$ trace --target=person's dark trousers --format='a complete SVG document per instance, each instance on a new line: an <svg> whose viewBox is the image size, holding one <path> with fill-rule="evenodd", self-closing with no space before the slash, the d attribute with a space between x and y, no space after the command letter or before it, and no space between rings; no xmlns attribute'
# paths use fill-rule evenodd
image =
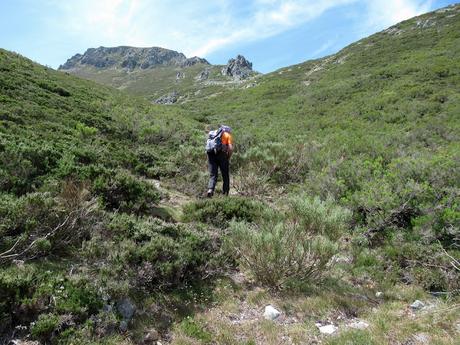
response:
<svg viewBox="0 0 460 345"><path fill-rule="evenodd" d="M227 154L221 151L216 153L212 152L208 153L208 168L210 175L208 186L208 190L212 190L214 192L218 177L218 169L220 169L222 175L223 181L223 194L228 195L230 186L229 169L229 160Z"/></svg>

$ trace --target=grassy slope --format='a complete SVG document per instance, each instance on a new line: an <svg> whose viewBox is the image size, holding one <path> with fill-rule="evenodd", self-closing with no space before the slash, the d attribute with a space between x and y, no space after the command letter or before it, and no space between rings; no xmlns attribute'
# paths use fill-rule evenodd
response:
<svg viewBox="0 0 460 345"><path fill-rule="evenodd" d="M56 165L63 154L96 149L90 163L101 164L109 166L120 166L132 169L140 162L140 155L138 151L144 149L152 152L152 159L147 163L149 168L153 168L164 154L163 149L170 150L180 143L183 134L179 134L181 128L188 128L182 133L191 133L190 127L192 122L184 118L178 120L177 111L154 106L143 100L128 96L116 90L58 72L33 63L21 57L1 50L1 67L3 72L0 80L2 89L1 100L1 134L4 145L18 141L33 142L45 148L50 147L57 151ZM93 134L90 129L85 135L85 126L95 129ZM50 171L57 166L50 166Z"/></svg>
<svg viewBox="0 0 460 345"><path fill-rule="evenodd" d="M254 128L267 138L260 139L280 140L300 134L324 136L324 131L339 126L355 126L358 132L378 127L380 132L394 133L395 138L419 125L426 125L450 127L449 121L457 119L453 116L458 113L458 87L460 63L457 58L460 49L458 5L452 12L428 14L402 23L394 27L399 33L381 32L353 44L334 55L282 69L260 78L258 86L252 89L229 92L214 102L197 99L187 104L187 109L194 110L201 116L207 115L210 122L226 121L237 129L244 128L246 132ZM455 133L458 127L454 127L448 132ZM427 27L421 27L426 20ZM417 21L423 21L418 27Z"/></svg>
<svg viewBox="0 0 460 345"><path fill-rule="evenodd" d="M131 94L145 97L149 100L153 101L162 96L175 91L179 94L180 98L179 102L186 102L189 98L209 96L230 88L230 89L247 85L249 81L241 82L243 83L235 82L230 78L222 76L220 72L223 66L215 66L199 64L184 68L176 67L160 67L143 70L138 69L130 72L124 69L99 69L92 67L82 67L77 70L69 72L82 77L88 79L123 90ZM209 76L207 80L201 81L196 79L204 69L209 71ZM178 72L182 72L182 77L176 80L176 77Z"/></svg>
<svg viewBox="0 0 460 345"><path fill-rule="evenodd" d="M196 99L182 106L185 111L201 122L215 124L224 122L234 127L240 151L250 156L258 156L249 147L259 146L269 157L284 155L275 148L265 149L266 143L279 142L288 150L295 146L301 156L307 150L308 159L299 180L307 179L307 187L325 195L332 192L337 198L347 197L362 186L357 185L352 170L361 171L368 170L365 165L378 165L381 169L396 168L398 160L413 161L422 156L433 162L437 160L458 164L459 136L459 103L460 63L458 57L460 53L460 33L459 5L451 11L428 14L399 24L395 27L400 33L382 32L360 41L331 56L282 69L260 78L257 86L246 90L229 91L214 99ZM324 174L333 176L335 185L318 191L319 178ZM241 163L236 159L235 168Z"/></svg>

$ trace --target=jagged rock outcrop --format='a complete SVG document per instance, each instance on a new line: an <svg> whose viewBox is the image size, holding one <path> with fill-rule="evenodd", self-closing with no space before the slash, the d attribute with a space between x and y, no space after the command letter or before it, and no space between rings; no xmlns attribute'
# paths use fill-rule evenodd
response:
<svg viewBox="0 0 460 345"><path fill-rule="evenodd" d="M208 68L206 68L206 69L200 72L201 73L194 78L199 81L204 81L208 79L209 78L209 74L210 72Z"/></svg>
<svg viewBox="0 0 460 345"><path fill-rule="evenodd" d="M145 69L154 68L160 66L171 66L188 67L200 63L205 64L209 64L206 60L198 57L187 58L184 54L171 50L158 47L146 48L140 48L124 46L118 47L108 47L90 48L83 54L78 54L67 60L67 62L58 68L62 70L71 70L86 66L91 66L102 69L113 68L119 68L131 70L138 69Z"/></svg>
<svg viewBox="0 0 460 345"><path fill-rule="evenodd" d="M174 91L166 95L164 95L154 101L154 103L158 104L169 105L176 103L178 99L179 93L178 95L177 91Z"/></svg>
<svg viewBox="0 0 460 345"><path fill-rule="evenodd" d="M178 80L183 79L185 78L185 73L181 71L178 71L176 74L176 81L180 81Z"/></svg>
<svg viewBox="0 0 460 345"><path fill-rule="evenodd" d="M195 56L196 57L188 58L181 64L181 67L188 67L192 66L196 64L205 64L209 65L209 63L206 59Z"/></svg>
<svg viewBox="0 0 460 345"><path fill-rule="evenodd" d="M253 71L252 68L252 63L247 60L243 55L239 55L234 59L230 59L225 67L221 70L222 75L226 76L230 76L236 79L245 79L251 75Z"/></svg>

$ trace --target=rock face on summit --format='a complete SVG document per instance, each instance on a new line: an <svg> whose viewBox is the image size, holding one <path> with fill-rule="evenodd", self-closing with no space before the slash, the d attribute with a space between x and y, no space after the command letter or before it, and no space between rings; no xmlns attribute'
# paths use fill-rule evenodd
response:
<svg viewBox="0 0 460 345"><path fill-rule="evenodd" d="M252 68L252 63L247 60L244 56L239 55L234 59L230 59L227 64L222 70L222 75L234 77L236 79L245 79L251 75L253 71Z"/></svg>
<svg viewBox="0 0 460 345"><path fill-rule="evenodd" d="M87 66L91 66L99 69L118 68L131 70L138 69L147 69L162 66L169 66L188 67L199 63L204 64L209 64L207 60L197 57L187 58L184 54L171 50L158 47L146 48L140 48L124 46L118 47L108 47L90 48L83 54L77 54L71 58L64 64L58 68L62 70L72 70Z"/></svg>

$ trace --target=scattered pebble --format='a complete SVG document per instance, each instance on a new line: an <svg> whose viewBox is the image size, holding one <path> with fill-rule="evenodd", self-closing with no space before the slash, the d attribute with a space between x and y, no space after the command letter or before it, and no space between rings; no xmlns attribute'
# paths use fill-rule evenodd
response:
<svg viewBox="0 0 460 345"><path fill-rule="evenodd" d="M414 335L413 334L412 339L415 345L429 345L430 343L430 336L424 333L418 333Z"/></svg>
<svg viewBox="0 0 460 345"><path fill-rule="evenodd" d="M369 327L369 324L366 322L362 320L354 320L348 324L348 328L349 327L354 329L363 330Z"/></svg>
<svg viewBox="0 0 460 345"><path fill-rule="evenodd" d="M149 330L145 332L144 340L144 344L156 344L156 341L160 338L159 334L157 330L152 328L152 329Z"/></svg>
<svg viewBox="0 0 460 345"><path fill-rule="evenodd" d="M332 324L324 325L320 324L322 323L316 323L315 325L319 330L321 334L325 334L330 335L336 332L338 329L339 328Z"/></svg>
<svg viewBox="0 0 460 345"><path fill-rule="evenodd" d="M411 308L415 310L419 310L425 307L425 304L423 302L419 300L415 300L410 306Z"/></svg>
<svg viewBox="0 0 460 345"><path fill-rule="evenodd" d="M269 305L265 307L264 316L265 319L270 320L274 320L280 316L281 314L282 313L273 307L274 306Z"/></svg>
<svg viewBox="0 0 460 345"><path fill-rule="evenodd" d="M383 296L383 292L379 291L378 290L375 294L376 297L378 298L382 298Z"/></svg>
<svg viewBox="0 0 460 345"><path fill-rule="evenodd" d="M123 319L120 323L119 328L120 332L124 333L127 332L128 328L128 322L124 320Z"/></svg>

